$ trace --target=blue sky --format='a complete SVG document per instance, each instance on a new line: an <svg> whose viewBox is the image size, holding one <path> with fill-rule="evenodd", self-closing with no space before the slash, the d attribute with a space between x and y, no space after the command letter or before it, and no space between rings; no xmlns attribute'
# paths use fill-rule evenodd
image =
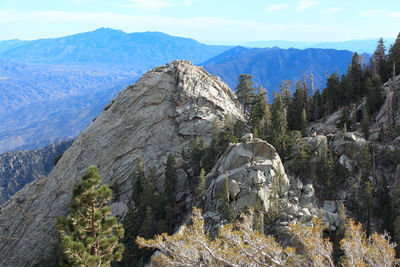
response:
<svg viewBox="0 0 400 267"><path fill-rule="evenodd" d="M379 1L361 0L291 0L285 1L271 0L128 0L0 0L0 40L4 40L16 38L27 40L51 37L55 37L93 30L100 27L108 27L123 30L127 32L159 31L174 35L193 38L200 41L210 43L228 42L237 43L249 41L276 40L305 41L338 41L358 39L384 37L395 38L400 30L400 0L383 0Z"/></svg>

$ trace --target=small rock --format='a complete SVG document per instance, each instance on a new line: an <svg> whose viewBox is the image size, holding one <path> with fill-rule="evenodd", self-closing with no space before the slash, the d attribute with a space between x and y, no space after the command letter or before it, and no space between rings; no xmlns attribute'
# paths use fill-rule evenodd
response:
<svg viewBox="0 0 400 267"><path fill-rule="evenodd" d="M234 180L231 180L229 183L229 196L230 200L235 200L237 195L238 195L240 191L240 187L238 183Z"/></svg>
<svg viewBox="0 0 400 267"><path fill-rule="evenodd" d="M178 169L176 170L177 182L177 188L178 190L183 189L186 187L188 180L188 176L186 172L182 169Z"/></svg>
<svg viewBox="0 0 400 267"><path fill-rule="evenodd" d="M185 192L180 191L182 192L178 192L176 195L176 200L175 198L176 202L180 202L185 194L183 193Z"/></svg>
<svg viewBox="0 0 400 267"><path fill-rule="evenodd" d="M291 205L287 208L286 212L289 214L296 216L297 214L299 209L297 205Z"/></svg>
<svg viewBox="0 0 400 267"><path fill-rule="evenodd" d="M328 212L333 213L336 211L336 202L334 201L324 201L323 208L324 210Z"/></svg>
<svg viewBox="0 0 400 267"><path fill-rule="evenodd" d="M253 140L253 134L251 133L247 133L243 135L240 140L243 142L249 142Z"/></svg>
<svg viewBox="0 0 400 267"><path fill-rule="evenodd" d="M125 215L128 210L128 208L126 204L122 202L115 202L111 204L111 215L117 217L118 220L122 219L124 215Z"/></svg>

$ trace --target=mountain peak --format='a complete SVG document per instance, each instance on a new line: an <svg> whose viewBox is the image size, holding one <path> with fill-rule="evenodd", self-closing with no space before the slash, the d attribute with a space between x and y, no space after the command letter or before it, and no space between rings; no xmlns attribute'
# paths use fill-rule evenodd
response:
<svg viewBox="0 0 400 267"><path fill-rule="evenodd" d="M135 84L120 92L94 121L79 136L58 162L48 178L41 178L26 186L4 204L0 212L0 236L12 235L20 237L16 239L0 239L0 253L5 256L0 259L0 265L23 266L34 264L41 256L45 258L54 253L54 248L48 245L56 242L57 236L55 226L57 217L67 215L73 186L79 181L90 165L97 165L104 183L111 184L113 179L118 179L123 193L122 202L130 193L130 175L135 171L138 159L141 158L144 166L154 166L158 172L162 174L167 154L174 154L177 162L182 162L181 153L182 149L188 150L189 143L195 136L211 139L213 122L217 119L223 124L229 113L233 120L244 120L243 111L229 87L218 78L208 73L201 67L193 66L189 61L177 60L167 64L150 70ZM188 182L190 171L178 165L177 174L179 179ZM189 193L183 189L178 189L185 200Z"/></svg>

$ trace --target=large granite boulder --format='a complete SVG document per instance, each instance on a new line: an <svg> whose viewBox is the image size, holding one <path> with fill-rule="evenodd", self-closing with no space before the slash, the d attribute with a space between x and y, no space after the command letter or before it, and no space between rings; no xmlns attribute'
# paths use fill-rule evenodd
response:
<svg viewBox="0 0 400 267"><path fill-rule="evenodd" d="M230 144L213 169L207 176L207 189L205 207L205 216L208 230L213 231L224 222L221 212L224 208L224 201L228 201L234 211L239 214L246 211L251 207L259 209L268 216L272 206L280 211L279 219L276 223L275 228L275 233L285 233L288 223L298 221L309 222L312 216L317 216L323 219L327 226L333 229L337 226L336 213L327 214L327 211L318 207L314 189L311 184L303 185L300 180L288 177L278 154L272 145L263 140L244 138L245 143ZM222 196L226 179L228 179L229 192L227 196Z"/></svg>

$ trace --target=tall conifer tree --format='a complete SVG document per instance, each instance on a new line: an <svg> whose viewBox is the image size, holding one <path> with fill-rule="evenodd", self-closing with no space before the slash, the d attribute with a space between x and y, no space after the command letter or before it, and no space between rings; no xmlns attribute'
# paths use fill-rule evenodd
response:
<svg viewBox="0 0 400 267"><path fill-rule="evenodd" d="M238 77L239 82L236 88L236 94L240 103L242 104L245 110L249 111L249 108L252 103L252 99L254 95L254 89L252 80L251 82L252 76L248 74L242 74Z"/></svg>
<svg viewBox="0 0 400 267"><path fill-rule="evenodd" d="M284 108L282 100L280 94L275 91L274 94L274 100L272 104L271 111L272 116L271 121L272 126L271 129L271 141L272 143L279 153L281 157L283 157L286 149L286 138L287 122Z"/></svg>
<svg viewBox="0 0 400 267"><path fill-rule="evenodd" d="M74 186L72 195L71 208L71 213L66 220L64 217L59 217L57 223L57 227L61 237L61 243L62 251L69 265L76 266L109 266L112 261L121 261L124 246L117 241L123 237L124 233L123 225L117 223L116 217L110 216L111 208L107 204L112 197L112 192L106 184L99 187L101 179L96 166L91 166L83 177L82 182Z"/></svg>

